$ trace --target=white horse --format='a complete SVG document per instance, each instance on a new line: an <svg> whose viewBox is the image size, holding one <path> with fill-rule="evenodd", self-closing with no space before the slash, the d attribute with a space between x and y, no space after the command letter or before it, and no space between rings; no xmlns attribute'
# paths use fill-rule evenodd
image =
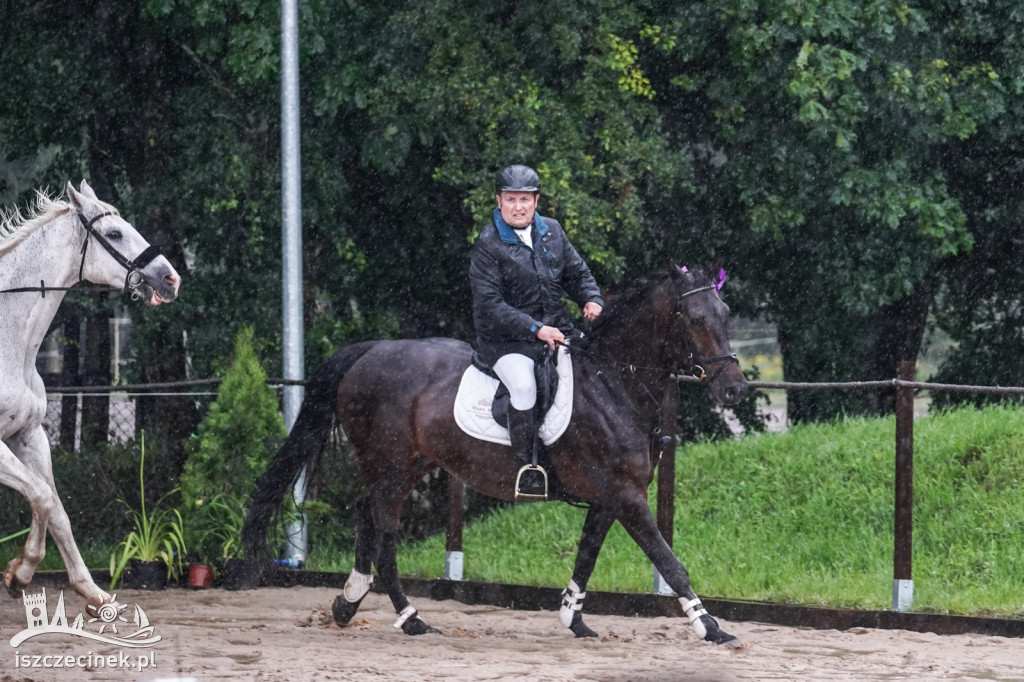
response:
<svg viewBox="0 0 1024 682"><path fill-rule="evenodd" d="M175 299L181 279L173 267L110 205L100 201L84 180L78 192L68 183L66 190L68 202L53 199L40 192L29 216L25 217L16 211L0 215L0 341L0 483L20 492L32 509L32 523L22 553L7 564L3 577L9 592L16 597L31 580L45 553L45 537L49 529L67 568L71 586L96 608L112 599L94 583L73 538L69 520L54 486L49 443L42 427L46 404L44 385L36 369L36 355L66 291L82 281L128 289L153 306Z"/></svg>

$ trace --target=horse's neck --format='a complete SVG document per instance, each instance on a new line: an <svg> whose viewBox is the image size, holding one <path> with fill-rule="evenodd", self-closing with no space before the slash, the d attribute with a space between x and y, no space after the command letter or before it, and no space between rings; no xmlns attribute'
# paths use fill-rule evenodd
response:
<svg viewBox="0 0 1024 682"><path fill-rule="evenodd" d="M657 328L653 319L643 319L620 324L618 320L609 320L601 327L599 332L590 337L588 347L595 355L612 360L622 365L631 365L635 367L648 367L667 368L668 360L665 356L665 345L662 338L662 333Z"/></svg>
<svg viewBox="0 0 1024 682"><path fill-rule="evenodd" d="M19 244L0 257L0 290L15 288L40 286L41 281L47 287L67 287L77 283L80 258L81 235L77 234L73 220L74 214L65 214L36 229ZM44 295L34 292L0 293L4 312L0 320L0 372L6 373L18 370L18 365L23 365L26 372L35 361L35 356L64 296L64 291L46 291Z"/></svg>
<svg viewBox="0 0 1024 682"><path fill-rule="evenodd" d="M667 359L664 355L664 344L649 320L647 326L605 324L598 335L592 336L588 347L601 371L618 382L632 403L645 428L651 423L660 421L658 416L671 380Z"/></svg>

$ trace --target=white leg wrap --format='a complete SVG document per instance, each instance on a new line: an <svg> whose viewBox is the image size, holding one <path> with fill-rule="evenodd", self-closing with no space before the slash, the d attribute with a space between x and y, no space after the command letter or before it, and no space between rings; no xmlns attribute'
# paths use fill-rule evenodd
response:
<svg viewBox="0 0 1024 682"><path fill-rule="evenodd" d="M401 611L394 625L395 629L401 629L402 626L408 619L417 615L417 610L413 606L409 605Z"/></svg>
<svg viewBox="0 0 1024 682"><path fill-rule="evenodd" d="M354 569L349 574L343 590L343 595L346 601L353 603L360 601L368 592L373 581L373 576L370 574L363 574Z"/></svg>
<svg viewBox="0 0 1024 682"><path fill-rule="evenodd" d="M689 601L685 601L681 597L679 600L684 612L689 619L697 635L702 639L707 635L707 630L704 624L699 618L703 615L707 615L707 611L703 607L699 598L695 598Z"/></svg>
<svg viewBox="0 0 1024 682"><path fill-rule="evenodd" d="M568 627L572 624L574 613L582 610L583 606L582 602L586 596L586 592L581 592L574 580L570 580L568 587L562 593L562 599L559 614L559 620L563 626Z"/></svg>

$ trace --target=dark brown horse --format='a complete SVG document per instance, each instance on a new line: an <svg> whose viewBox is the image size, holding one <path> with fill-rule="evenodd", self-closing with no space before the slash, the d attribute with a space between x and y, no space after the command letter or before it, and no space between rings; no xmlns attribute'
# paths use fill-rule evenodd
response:
<svg viewBox="0 0 1024 682"><path fill-rule="evenodd" d="M726 329L728 310L708 275L671 267L616 298L604 311L583 343L573 343L574 401L572 421L562 437L546 449L551 464L553 497L589 503L572 579L563 594L559 619L578 636L597 636L582 621L582 603L600 548L613 522L619 520L675 592L699 636L714 643L736 643L702 607L691 587L689 574L660 534L647 502L647 491L664 444L657 434L674 431L678 387L671 374L681 368L703 377L709 397L719 404L735 404L746 394L746 381L729 347ZM354 568L333 607L335 621L345 626L370 588L373 565L399 616L397 624L409 635L436 631L421 620L401 588L396 561L395 535L402 503L428 470L439 466L480 493L511 501L519 463L509 447L477 440L463 433L453 419L453 406L460 378L472 359L470 345L449 339L360 342L338 351L309 380L300 414L286 443L269 465L253 495L243 536L250 557L266 560L269 522L299 473L321 450L337 418L352 445L360 473L369 490L358 502Z"/></svg>

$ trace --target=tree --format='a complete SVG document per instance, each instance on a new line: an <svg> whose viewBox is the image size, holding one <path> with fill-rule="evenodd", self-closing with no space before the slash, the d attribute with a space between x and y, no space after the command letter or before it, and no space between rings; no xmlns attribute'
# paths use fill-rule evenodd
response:
<svg viewBox="0 0 1024 682"><path fill-rule="evenodd" d="M736 308L745 313L765 312L778 324L787 380L835 380L894 376L896 356L919 348L935 266L945 257L969 250L972 240L963 206L951 192L947 175L933 162L950 145L969 138L1005 110L1004 92L991 64L959 48L957 31L947 30L945 11L888 3L857 3L835 0L816 4L719 2L693 3L680 7L674 23L680 36L668 60L656 59L649 69L656 84L679 86L662 100L666 117L695 150L697 184L708 188L694 197L694 210L714 225L737 226L739 235L724 245L738 266L747 296ZM855 394L829 395L818 393L789 395L790 417L807 420L860 409ZM894 323L902 316L905 328L883 338L863 331ZM881 356L886 363L866 363Z"/></svg>
<svg viewBox="0 0 1024 682"><path fill-rule="evenodd" d="M217 396L190 442L188 459L181 477L181 490L186 509L190 510L222 493L231 495L240 500L247 499L269 460L287 434L274 390L266 385L266 375L255 353L252 328L245 327L236 335L235 351L230 365L225 372Z"/></svg>

